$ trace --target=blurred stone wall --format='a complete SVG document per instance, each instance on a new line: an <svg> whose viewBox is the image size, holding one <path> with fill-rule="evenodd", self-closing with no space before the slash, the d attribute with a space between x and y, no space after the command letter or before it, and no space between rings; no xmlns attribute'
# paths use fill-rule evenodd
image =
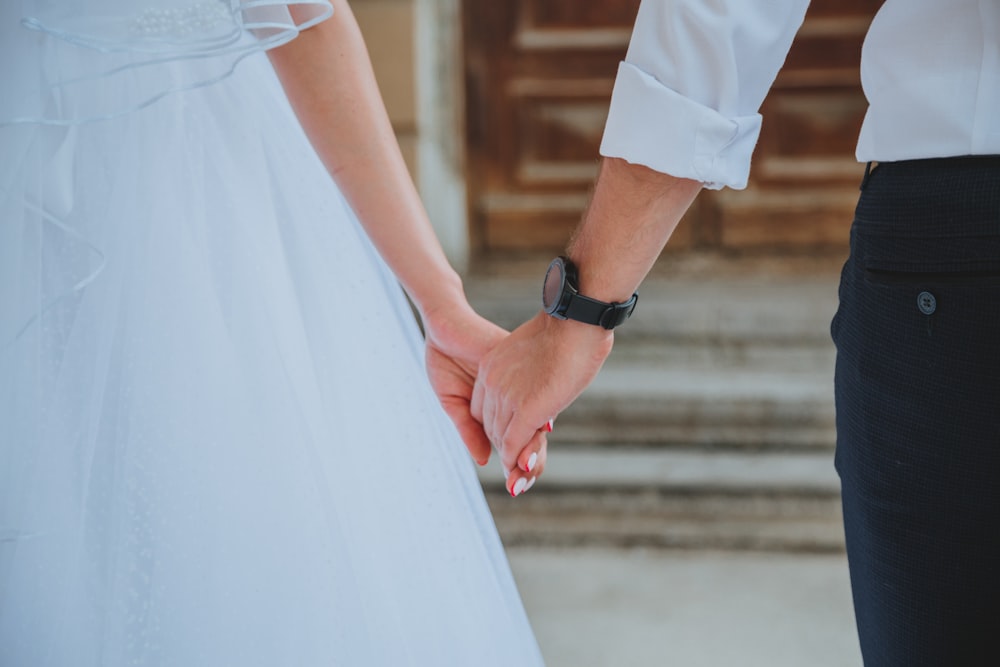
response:
<svg viewBox="0 0 1000 667"><path fill-rule="evenodd" d="M469 243L464 170L461 26L458 0L355 0L351 5L364 35L383 97L405 158L448 256L461 271L468 262Z"/></svg>

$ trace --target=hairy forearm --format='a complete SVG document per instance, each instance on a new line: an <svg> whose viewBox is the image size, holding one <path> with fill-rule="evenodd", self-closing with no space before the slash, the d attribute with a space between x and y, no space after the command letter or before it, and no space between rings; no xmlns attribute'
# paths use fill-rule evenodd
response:
<svg viewBox="0 0 1000 667"><path fill-rule="evenodd" d="M685 212L694 200L702 186L699 182L670 176L618 158L604 158L591 202L567 252L580 269L580 291L587 296L605 301L626 302L649 271Z"/></svg>
<svg viewBox="0 0 1000 667"><path fill-rule="evenodd" d="M463 298L460 278L447 261L406 168L378 89L361 33L346 1L333 0L334 16L268 53L294 110L317 153L351 205L370 238L422 313L442 305L442 301Z"/></svg>

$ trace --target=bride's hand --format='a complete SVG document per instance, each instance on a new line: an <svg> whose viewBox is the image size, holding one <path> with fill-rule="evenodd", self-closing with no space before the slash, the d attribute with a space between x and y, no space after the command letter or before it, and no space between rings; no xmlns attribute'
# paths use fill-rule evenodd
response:
<svg viewBox="0 0 1000 667"><path fill-rule="evenodd" d="M509 333L478 315L465 303L457 305L451 303L422 313L426 342L426 365L430 382L444 409L452 420L470 453L479 465L485 465L490 458L492 447L481 423L472 416L470 409L473 390L481 358L507 337ZM544 469L547 451L547 432L551 430L550 424L541 429L520 449L512 469L503 464L508 492L515 497L528 490Z"/></svg>
<svg viewBox="0 0 1000 667"><path fill-rule="evenodd" d="M480 358L508 335L506 331L478 315L466 304L439 307L422 313L422 317L426 340L426 367L431 384L444 409L455 424L460 435L473 458L480 465L486 465L491 453L491 446L481 424L470 414L470 403Z"/></svg>

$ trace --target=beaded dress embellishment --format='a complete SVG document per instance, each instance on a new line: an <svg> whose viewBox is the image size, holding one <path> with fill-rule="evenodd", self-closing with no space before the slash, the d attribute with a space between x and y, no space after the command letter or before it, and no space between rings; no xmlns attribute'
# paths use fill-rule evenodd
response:
<svg viewBox="0 0 1000 667"><path fill-rule="evenodd" d="M131 30L135 35L161 37L186 37L210 31L221 24L232 22L232 15L228 2L221 0L207 0L184 7L151 9L145 10L132 21Z"/></svg>

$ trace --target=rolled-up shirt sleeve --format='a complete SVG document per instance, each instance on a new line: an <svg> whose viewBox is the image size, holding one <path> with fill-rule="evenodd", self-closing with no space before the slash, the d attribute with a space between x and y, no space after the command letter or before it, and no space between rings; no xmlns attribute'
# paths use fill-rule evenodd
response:
<svg viewBox="0 0 1000 667"><path fill-rule="evenodd" d="M783 63L810 0L642 0L625 61L620 64L600 150L603 156L621 158L671 175L701 181L710 189L747 187L751 156L760 132L761 120L759 108Z"/></svg>

